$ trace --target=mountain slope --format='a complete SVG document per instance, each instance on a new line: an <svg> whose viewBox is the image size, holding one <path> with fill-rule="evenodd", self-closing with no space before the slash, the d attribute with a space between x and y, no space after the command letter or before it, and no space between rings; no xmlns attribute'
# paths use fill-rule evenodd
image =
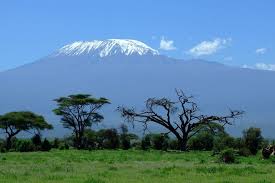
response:
<svg viewBox="0 0 275 183"><path fill-rule="evenodd" d="M141 110L145 100L149 97L161 97L166 96L171 98L175 97L174 92L174 88L180 88L190 94L195 96L202 112L207 113L211 113L224 114L229 108L246 110L246 114L242 119L236 122L235 126L229 129L234 134L240 134L243 128L248 127L252 125L262 127L265 135L274 137L273 129L275 125L273 122L275 115L273 109L275 105L275 88L272 84L275 80L275 72L261 71L231 67L216 63L199 60L192 60L188 61L169 58L164 56L155 54L127 55L128 52L108 55L103 57L91 56L94 52L86 52L79 55L57 55L55 53L36 62L8 71L0 73L0 81L5 86L1 89L0 102L1 100L0 113L7 112L13 110L31 110L42 114L46 116L48 120L54 124L56 128L51 134L62 136L66 133L59 124L58 119L51 111L55 106L53 99L58 97L75 93L90 93L97 97L103 96L109 98L112 103L104 109L105 119L102 125L116 127L123 121L115 110L118 105L134 106Z"/></svg>

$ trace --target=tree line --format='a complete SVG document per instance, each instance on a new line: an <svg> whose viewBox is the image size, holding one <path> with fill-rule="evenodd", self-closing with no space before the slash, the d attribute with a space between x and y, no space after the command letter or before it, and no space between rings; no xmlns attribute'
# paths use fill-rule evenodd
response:
<svg viewBox="0 0 275 183"><path fill-rule="evenodd" d="M46 121L43 116L38 115L28 111L10 112L0 116L0 127L7 138L2 143L2 147L6 152L19 146L23 152L25 146L34 146L29 149L47 150L51 147L67 149L71 146L77 149L94 149L109 148L113 149L120 148L127 149L132 147L146 149L154 148L160 150L165 150L169 149L182 151L191 150L212 150L215 152L220 152L226 148L238 149L239 154L255 154L263 145L264 140L261 135L260 129L255 128L251 128L244 132L244 138L234 138L225 132L224 127L233 124L234 120L242 116L244 112L240 110L230 110L227 115L222 116L201 114L193 96L188 96L181 90L176 90L176 100L172 100L167 98L149 98L145 103L145 108L141 111L137 111L133 108L119 106L117 110L125 121L134 125L138 123L144 127L144 132L149 128L148 125L155 124L160 126L166 131L160 134L147 134L141 140L137 135L129 133L126 125L122 125L120 129L104 129L97 131L92 130L91 125L102 122L104 116L99 112L105 105L110 104L109 99L103 97L97 98L87 94L82 94L70 95L66 97L61 97L54 100L58 107L52 111L60 117L60 121L64 127L72 131L70 138L64 139L56 139L49 142L47 139L41 140L41 131L53 129L53 126ZM14 139L22 131L34 134L33 138L29 141L23 140L16 143ZM247 140L250 138L254 140Z"/></svg>

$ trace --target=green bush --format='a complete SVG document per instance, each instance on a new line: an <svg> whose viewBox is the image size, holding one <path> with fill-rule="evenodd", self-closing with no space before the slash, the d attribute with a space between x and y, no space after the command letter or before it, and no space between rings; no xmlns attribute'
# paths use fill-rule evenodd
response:
<svg viewBox="0 0 275 183"><path fill-rule="evenodd" d="M227 135L216 137L213 142L213 151L216 152L220 152L226 149L230 148L234 148L236 146L235 144L236 142L234 138L226 134Z"/></svg>
<svg viewBox="0 0 275 183"><path fill-rule="evenodd" d="M222 151L219 158L221 162L228 163L234 163L235 161L235 153L233 149L231 148L227 149L226 149Z"/></svg>
<svg viewBox="0 0 275 183"><path fill-rule="evenodd" d="M65 142L64 144L60 145L59 150L66 150L70 149L70 146Z"/></svg>
<svg viewBox="0 0 275 183"><path fill-rule="evenodd" d="M174 150L179 150L179 144L177 139L171 139L169 142L169 149Z"/></svg>
<svg viewBox="0 0 275 183"><path fill-rule="evenodd" d="M99 148L108 149L115 149L119 148L120 142L118 133L116 129L101 129L103 130L99 130L96 135L97 135L97 141Z"/></svg>
<svg viewBox="0 0 275 183"><path fill-rule="evenodd" d="M166 151L168 149L169 143L168 144L169 140L169 139L168 135L162 134L153 134L152 137L152 144L154 149L158 150L162 150Z"/></svg>
<svg viewBox="0 0 275 183"><path fill-rule="evenodd" d="M238 150L238 155L242 156L247 157L251 155L251 153L249 149L245 147L243 147Z"/></svg>
<svg viewBox="0 0 275 183"><path fill-rule="evenodd" d="M120 136L121 148L125 150L132 148L131 147L131 143L130 138L128 134L121 134Z"/></svg>
<svg viewBox="0 0 275 183"><path fill-rule="evenodd" d="M261 134L261 129L259 128L250 127L249 129L243 131L243 137L246 147L250 150L251 154L256 155L258 151L261 147L262 141L263 143L263 138Z"/></svg>
<svg viewBox="0 0 275 183"><path fill-rule="evenodd" d="M1 139L0 140L0 151L1 153L5 153L7 151L6 148L5 141Z"/></svg>
<svg viewBox="0 0 275 183"><path fill-rule="evenodd" d="M54 140L52 142L52 148L58 149L60 146L61 142L58 138L54 138Z"/></svg>
<svg viewBox="0 0 275 183"><path fill-rule="evenodd" d="M18 147L17 149L18 144L18 140L19 141L21 140L16 138L17 137L12 137L11 142L11 149L10 147L9 151L17 151ZM7 146L6 142L5 140L5 143Z"/></svg>
<svg viewBox="0 0 275 183"><path fill-rule="evenodd" d="M35 134L31 139L32 142L35 147L35 150L41 150L41 143L42 145L41 136L39 134Z"/></svg>
<svg viewBox="0 0 275 183"><path fill-rule="evenodd" d="M128 127L124 124L122 124L120 128L121 132L120 137L120 144L122 149L126 150L131 148L131 141L130 137L128 133Z"/></svg>
<svg viewBox="0 0 275 183"><path fill-rule="evenodd" d="M200 133L195 136L189 140L188 145L191 148L189 149L196 150L208 150L208 151L213 149L214 143L214 135L209 132L205 131L205 132Z"/></svg>
<svg viewBox="0 0 275 183"><path fill-rule="evenodd" d="M31 140L27 139L21 139L16 141L16 146L15 150L21 152L28 152L35 151L35 147Z"/></svg>
<svg viewBox="0 0 275 183"><path fill-rule="evenodd" d="M240 149L245 147L246 149L246 146L244 140L245 139L238 137L240 138L236 138L235 141L234 149L235 148L236 149Z"/></svg>
<svg viewBox="0 0 275 183"><path fill-rule="evenodd" d="M96 132L90 129L89 130L85 130L84 136L84 140L83 145L84 143L84 148L87 149L92 150L90 149L95 149L97 148L97 144L96 139L97 141L97 136Z"/></svg>
<svg viewBox="0 0 275 183"><path fill-rule="evenodd" d="M141 149L143 150L147 150L151 148L151 135L148 134L146 135L142 138L141 145Z"/></svg>
<svg viewBox="0 0 275 183"><path fill-rule="evenodd" d="M44 151L50 151L52 147L51 146L50 142L45 138L41 145L41 150Z"/></svg>

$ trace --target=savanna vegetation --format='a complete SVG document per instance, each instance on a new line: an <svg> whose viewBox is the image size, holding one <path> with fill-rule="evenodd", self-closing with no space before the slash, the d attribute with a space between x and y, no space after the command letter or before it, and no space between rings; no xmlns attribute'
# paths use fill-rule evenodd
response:
<svg viewBox="0 0 275 183"><path fill-rule="evenodd" d="M63 97L54 100L58 106L52 111L60 117L60 121L66 129L71 130L71 135L63 138L47 137L42 136L44 130L52 130L53 126L40 115L27 111L10 112L0 116L0 128L4 138L0 140L0 182L81 182L85 183L122 182L272 182L275 178L274 166L275 160L273 156L275 149L273 141L264 138L260 128L252 127L244 130L242 137L233 137L225 131L225 125L232 125L234 120L245 114L241 110L232 110L226 115L222 116L201 114L197 104L192 96L187 96L180 90L176 90L176 101L166 98L149 98L146 102L144 111L137 111L133 108L119 106L117 110L126 122L115 128L93 129L94 124L103 122L104 116L101 112L102 107L111 103L107 98L96 98L86 94L80 94ZM134 134L128 129L128 125L133 126L140 124L144 127L144 135ZM148 133L149 124L160 125L164 131L157 133ZM31 138L20 138L20 133L28 134Z"/></svg>

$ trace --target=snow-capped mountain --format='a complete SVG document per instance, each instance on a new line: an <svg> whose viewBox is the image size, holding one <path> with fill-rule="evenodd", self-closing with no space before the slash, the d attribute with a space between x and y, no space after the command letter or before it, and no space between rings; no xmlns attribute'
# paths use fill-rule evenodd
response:
<svg viewBox="0 0 275 183"><path fill-rule="evenodd" d="M187 93L195 96L202 112L208 114L224 114L230 109L240 109L246 112L241 121L236 121L236 125L229 130L234 134L240 134L243 129L253 125L262 128L264 134L270 137L274 137L275 101L274 92L275 72L237 68L202 60L181 60L159 55L157 51L138 41L110 39L112 40L84 42L77 42L67 45L50 55L32 63L7 71L0 73L0 81L3 85L0 96L0 114L11 111L22 110L30 110L44 115L55 127L52 135L64 136L65 132L57 117L52 113L52 109L56 107L53 99L63 96L78 93L87 93L95 96L108 98L112 102L102 112L105 118L103 125L107 127L118 127L123 121L116 110L117 106L133 106L138 109L143 109L146 98L153 97L167 97L175 99L174 88L182 89Z"/></svg>
<svg viewBox="0 0 275 183"><path fill-rule="evenodd" d="M97 57L104 57L116 55L124 55L128 56L133 55L159 55L158 51L148 46L142 42L136 40L126 39L109 39L107 40L96 40L88 42L89 41L81 41L75 42L71 44L66 45L57 51L58 52L53 55L56 56L74 56L87 55Z"/></svg>

